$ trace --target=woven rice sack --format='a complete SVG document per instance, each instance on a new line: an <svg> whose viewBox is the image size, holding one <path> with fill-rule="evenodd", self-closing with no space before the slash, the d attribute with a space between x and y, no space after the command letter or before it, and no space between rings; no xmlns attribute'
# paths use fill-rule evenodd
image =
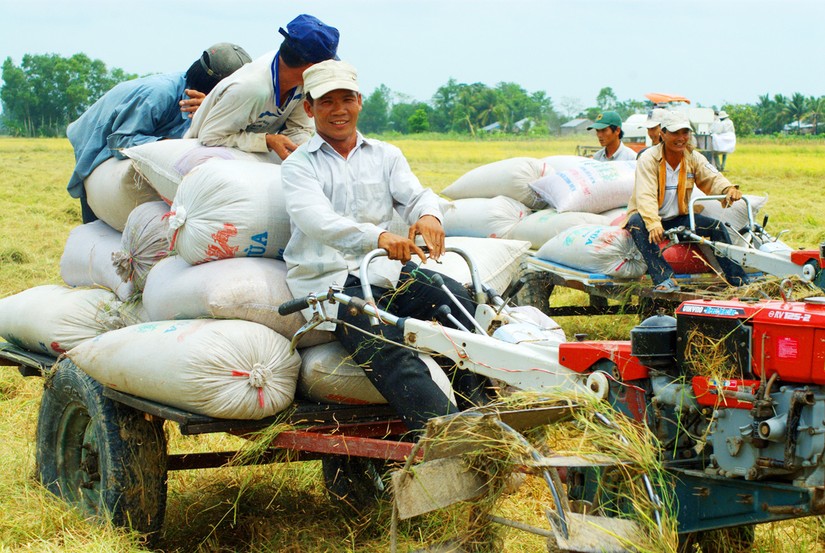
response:
<svg viewBox="0 0 825 553"><path fill-rule="evenodd" d="M103 334L70 350L67 355L78 367L105 386L167 405L211 417L233 419L259 419L276 414L290 405L294 398L301 359L297 352L290 353L289 341L262 325L246 321L201 319L177 321L160 321L131 326Z"/></svg>
<svg viewBox="0 0 825 553"><path fill-rule="evenodd" d="M572 211L599 213L618 207L625 206L632 194L635 180L636 161L625 161L603 162L588 160L577 167L555 173L537 180L530 185L548 204L559 212Z"/></svg>
<svg viewBox="0 0 825 553"><path fill-rule="evenodd" d="M720 202L715 200L695 202L695 204L698 212L701 207L701 214L723 222L729 224L733 230L740 232L749 225L748 216L748 205L742 200L734 202L731 206L724 208ZM768 200L768 196L744 195L750 203L753 218L755 222L759 223L757 216L764 207ZM728 231L731 237L731 243L744 246L744 242L733 232ZM693 188L692 198L701 197L707 196L696 187Z"/></svg>
<svg viewBox="0 0 825 553"><path fill-rule="evenodd" d="M63 280L68 286L101 287L113 291L122 301L128 299L135 291L132 282L124 282L118 272L112 257L120 252L121 233L102 222L102 219L73 228L69 235L60 262L60 273Z"/></svg>
<svg viewBox="0 0 825 553"><path fill-rule="evenodd" d="M169 255L168 224L167 216L169 212L169 206L162 201L144 203L134 209L128 219L120 240L120 250L113 255L112 260L122 281L131 283L137 291L142 291L149 271L155 264Z"/></svg>
<svg viewBox="0 0 825 553"><path fill-rule="evenodd" d="M276 312L279 305L294 298L286 285L286 266L283 261L263 258L234 258L198 265L190 265L177 255L159 262L149 273L143 293L143 302L150 320L192 319L196 318L239 319L255 322L264 325L290 339L305 322L300 312L283 317ZM307 346L334 340L332 333L317 330L309 333L302 339L301 346Z"/></svg>
<svg viewBox="0 0 825 553"><path fill-rule="evenodd" d="M553 155L541 159L547 165L555 172L559 172L577 168L584 163L591 162L593 159L582 156L570 155Z"/></svg>
<svg viewBox="0 0 825 553"><path fill-rule="evenodd" d="M55 357L100 334L125 326L118 312L121 303L111 291L101 289L71 288L55 285L45 285L32 288L0 300L0 335L7 341L28 350Z"/></svg>
<svg viewBox="0 0 825 553"><path fill-rule="evenodd" d="M529 242L513 240L463 237L448 237L445 242L447 246L453 246L461 248L469 254L477 265L477 269L481 280L491 287L502 292L519 273L520 265L526 253L530 248ZM453 252L449 252L442 256L439 263L429 259L422 267L444 274L463 284L468 284L471 280L470 271L463 257Z"/></svg>
<svg viewBox="0 0 825 553"><path fill-rule="evenodd" d="M580 225L561 233L544 244L537 253L537 257L583 271L602 274L617 278L636 278L645 274L647 266L627 230L617 227L593 225Z"/></svg>
<svg viewBox="0 0 825 553"><path fill-rule="evenodd" d="M98 165L84 181L88 204L99 219L104 221L111 227L119 231L124 229L128 216L134 208L143 203L159 200L159 196L147 182L136 173L129 160L120 160L111 158Z"/></svg>
<svg viewBox="0 0 825 553"><path fill-rule="evenodd" d="M169 220L172 249L190 264L194 264L234 257L257 257L280 258L291 234L289 217L286 212L280 177L280 166L266 163L228 160L213 160L194 169L183 179L171 208Z"/></svg>
<svg viewBox="0 0 825 553"><path fill-rule="evenodd" d="M611 222L603 215L584 212L567 212L559 213L554 209L550 208L535 212L518 221L510 233L509 237L515 240L524 240L530 242L533 249L538 249L551 238L572 227L583 224L607 225Z"/></svg>
<svg viewBox="0 0 825 553"><path fill-rule="evenodd" d="M531 213L530 208L518 201L506 196L497 196L493 198L472 198L456 200L450 203L448 208L443 210L445 232L447 236L462 236L486 238L510 238L512 229L525 217Z"/></svg>
<svg viewBox="0 0 825 553"><path fill-rule="evenodd" d="M491 163L475 168L458 179L442 191L444 195L452 199L479 198L491 198L502 195L515 199L533 209L539 209L545 206L544 201L528 186L534 181L548 174L549 168L542 160L526 157L516 157Z"/></svg>
<svg viewBox="0 0 825 553"><path fill-rule="evenodd" d="M300 350L302 361L299 382L299 390L304 397L323 403L363 404L387 404L386 400L374 386L365 373L362 367L355 363L341 344L337 342L320 345ZM433 380L445 394L455 403L455 397L449 379L440 366L429 355L420 355L428 367Z"/></svg>
<svg viewBox="0 0 825 553"><path fill-rule="evenodd" d="M266 153L251 153L228 147L211 147L201 145L197 139L166 139L124 149L122 153L132 160L133 167L157 192L163 200L170 204L174 201L176 191L182 180L191 170L207 161L215 159L256 161L280 164L280 158L272 152Z"/></svg>

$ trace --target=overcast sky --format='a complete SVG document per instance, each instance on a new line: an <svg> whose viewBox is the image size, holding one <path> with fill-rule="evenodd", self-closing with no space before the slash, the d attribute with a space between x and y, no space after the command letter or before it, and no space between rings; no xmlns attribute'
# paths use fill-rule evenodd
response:
<svg viewBox="0 0 825 553"><path fill-rule="evenodd" d="M451 77L462 83L481 82L491 86L503 81L516 82L530 92L544 90L559 108L565 98L578 98L582 107L592 106L601 87L611 86L619 99L644 99L645 92L677 93L705 106L756 102L762 93L825 95L825 71L822 62L825 46L821 29L825 14L825 0L567 0L265 0L0 0L0 58L20 64L23 54L56 53L67 57L79 51L135 74L183 71L211 44L224 41L241 44L254 58L278 47L282 39L276 30L301 13L309 13L341 30L339 56L357 67L363 92L369 93L381 84L415 99L426 101Z"/></svg>

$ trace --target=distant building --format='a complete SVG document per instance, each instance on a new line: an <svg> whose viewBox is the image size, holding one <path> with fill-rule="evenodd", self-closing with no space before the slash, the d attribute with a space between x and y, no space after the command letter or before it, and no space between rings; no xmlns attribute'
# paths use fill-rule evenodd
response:
<svg viewBox="0 0 825 553"><path fill-rule="evenodd" d="M502 127L500 123L499 122L495 122L493 123L480 128L479 131L488 132L500 132Z"/></svg>
<svg viewBox="0 0 825 553"><path fill-rule="evenodd" d="M587 127L592 124L592 120L581 118L577 118L562 124L560 128L560 133L562 136L576 134L582 134L587 132Z"/></svg>
<svg viewBox="0 0 825 553"><path fill-rule="evenodd" d="M804 134L814 134L814 125L810 123L802 123L800 124L797 120L787 124L783 128L783 133Z"/></svg>

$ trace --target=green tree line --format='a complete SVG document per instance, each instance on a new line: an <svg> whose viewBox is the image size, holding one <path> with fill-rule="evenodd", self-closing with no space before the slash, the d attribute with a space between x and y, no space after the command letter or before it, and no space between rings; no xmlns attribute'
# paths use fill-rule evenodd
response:
<svg viewBox="0 0 825 553"><path fill-rule="evenodd" d="M109 71L101 60L93 60L82 52L67 58L54 54L24 55L20 66L15 66L10 57L5 59L2 68L3 85L0 89L0 101L2 105L2 125L7 133L18 136L64 136L67 125L78 117L101 96L117 83L137 76L116 68Z"/></svg>
<svg viewBox="0 0 825 553"><path fill-rule="evenodd" d="M545 91L529 92L516 83L504 82L491 86L480 83L460 83L452 78L439 88L428 102L418 101L394 92L383 84L365 97L359 125L363 132L373 134L392 132L407 134L426 132L455 133L476 136L489 131L540 135L555 134L563 122L578 117L592 120L603 110L616 110L624 119L634 113L643 113L652 107L650 101L620 100L611 87L604 87L597 93L595 106L583 107L577 99L562 97L557 107ZM25 55L18 67L7 57L2 66L0 131L17 136L64 136L66 127L110 88L119 82L138 77L119 68L108 69L101 60L93 60L82 52L67 58L54 54ZM795 93L790 96L764 94L754 104L726 104L721 107L730 114L739 135L810 132L818 135L825 115L825 96L815 97Z"/></svg>

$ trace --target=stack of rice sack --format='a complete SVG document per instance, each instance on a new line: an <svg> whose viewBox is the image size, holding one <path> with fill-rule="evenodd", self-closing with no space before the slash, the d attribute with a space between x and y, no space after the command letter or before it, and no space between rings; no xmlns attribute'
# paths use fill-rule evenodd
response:
<svg viewBox="0 0 825 553"><path fill-rule="evenodd" d="M579 270L620 279L634 279L646 274L647 266L627 231L621 227L625 219L626 202L632 193L635 179L635 162L596 162L592 160L535 181L530 186L559 213L580 210L600 212L607 222L590 222L570 227L558 233L539 247L536 257ZM666 242L660 245L663 249L663 256L677 274L690 274L720 271L718 264L706 247L690 244L670 244ZM719 201L700 202L703 214L729 224L734 229L743 229L748 223L746 202L738 202L728 209L723 209ZM765 205L766 197L748 196L754 215ZM705 196L698 188L694 188L694 197ZM742 243L741 238L732 233L733 243Z"/></svg>
<svg viewBox="0 0 825 553"><path fill-rule="evenodd" d="M284 317L277 314L278 305L293 298L286 284L286 265L280 258L291 232L280 185L280 167L267 157L225 148L206 148L188 140L167 140L127 149L132 179L159 192L146 202L121 197L125 220L115 228L113 215L72 230L61 260L61 274L67 286L38 287L0 301L0 336L27 349L55 356L65 354L104 386L200 414L223 418L258 419L277 413L292 403L298 387L309 399L339 403L385 403L360 368L349 359L330 332L313 331L303 336L298 352L291 351L290 340L304 322L299 313ZM507 243L489 252L484 239L458 238L455 243L478 257L483 279L507 285L527 247L521 243ZM469 271L455 253L433 268L468 283ZM444 393L452 394L447 376L431 358L424 359ZM396 232L406 232L403 221L398 221Z"/></svg>
<svg viewBox="0 0 825 553"><path fill-rule="evenodd" d="M578 156L557 155L540 159L525 157L506 159L479 167L465 174L444 190L443 194L452 200L442 206L445 216L445 230L448 236L469 236L509 239L528 243L530 248L545 253L554 250L556 241L546 248L548 242L580 225L605 226L616 224L623 218L626 204L632 192L635 162L604 163Z"/></svg>
<svg viewBox="0 0 825 553"><path fill-rule="evenodd" d="M601 163L584 157L568 155L556 155L540 159L527 157L511 158L474 168L443 190L443 194L452 200L444 203L445 229L448 236L471 236L500 238L528 241L533 249L538 249L552 237L567 229L579 224L609 224L621 216L629 198L634 167L613 172L604 170Z"/></svg>
<svg viewBox="0 0 825 553"><path fill-rule="evenodd" d="M224 148L204 149L192 141L168 140L128 149L134 160L115 163L132 181L131 191L126 178L105 183L98 172L100 188L110 191L111 206L91 198L104 196L90 191L90 202L101 220L72 229L59 267L66 286L43 286L0 300L0 335L7 340L35 352L56 356L64 354L103 385L176 407L215 417L257 419L274 414L291 404L296 390L300 356L291 351L288 339L263 324L208 310L209 306L191 307L185 294L158 299L147 292L157 263L180 261L179 255L170 256L170 221L184 222L180 211L191 210L191 228L203 230L198 203L188 202L174 214L166 200L174 204L177 188L194 168L213 158L274 169L277 183L278 165L247 159L251 155ZM146 202L134 194L121 194L122 189L133 192L137 183L154 191ZM205 286L194 283L177 288L189 294L205 291ZM157 316L155 304L167 301L166 314ZM224 215L224 220L243 230L244 225ZM290 297L287 293L280 296L271 309ZM209 284L228 286L207 276ZM229 296L229 303L244 300ZM226 211L226 205L212 208ZM180 242L189 245L188 236Z"/></svg>

